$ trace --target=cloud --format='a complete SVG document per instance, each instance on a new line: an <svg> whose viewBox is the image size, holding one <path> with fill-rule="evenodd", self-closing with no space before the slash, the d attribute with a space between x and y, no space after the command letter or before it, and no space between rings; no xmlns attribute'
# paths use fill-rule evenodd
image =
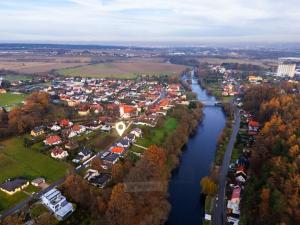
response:
<svg viewBox="0 0 300 225"><path fill-rule="evenodd" d="M179 41L226 40L268 40L293 41L300 40L300 13L297 7L297 0L274 1L268 0L188 0L153 0L149 1L133 0L23 0L0 1L0 21L6 21L0 23L0 40L5 41L86 41L90 42L113 41Z"/></svg>

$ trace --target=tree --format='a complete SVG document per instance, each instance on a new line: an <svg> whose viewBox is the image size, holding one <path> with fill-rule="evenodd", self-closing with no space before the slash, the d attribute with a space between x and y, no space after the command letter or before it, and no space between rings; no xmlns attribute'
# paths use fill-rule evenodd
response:
<svg viewBox="0 0 300 225"><path fill-rule="evenodd" d="M211 178L206 176L207 177L203 177L200 182L201 186L201 192L206 195L213 196L217 193L217 185Z"/></svg>
<svg viewBox="0 0 300 225"><path fill-rule="evenodd" d="M122 163L120 162L118 163L117 163L113 165L111 173L112 173L112 177L115 181L119 182L120 181L124 178L125 173L124 169L125 169Z"/></svg>
<svg viewBox="0 0 300 225"><path fill-rule="evenodd" d="M116 184L113 189L110 200L108 204L108 208L106 212L106 216L107 222L108 220L110 224L119 225L129 225L133 224L135 213L135 207L134 202L132 198L129 193L124 192L124 185L120 184Z"/></svg>
<svg viewBox="0 0 300 225"><path fill-rule="evenodd" d="M91 168L98 171L102 171L103 169L102 167L103 163L102 159L98 157L97 157L93 159L91 163Z"/></svg>

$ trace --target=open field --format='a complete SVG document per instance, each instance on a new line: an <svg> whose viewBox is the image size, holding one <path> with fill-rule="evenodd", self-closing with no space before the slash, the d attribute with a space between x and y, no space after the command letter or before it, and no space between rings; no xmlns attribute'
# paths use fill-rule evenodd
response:
<svg viewBox="0 0 300 225"><path fill-rule="evenodd" d="M21 103L26 97L26 95L24 94L16 94L9 92L8 93L0 94L0 107L7 106L15 105Z"/></svg>
<svg viewBox="0 0 300 225"><path fill-rule="evenodd" d="M40 73L63 68L75 67L76 66L86 65L86 63L82 63L80 62L76 63L56 62L6 62L0 61L0 69L2 69L14 71L21 73L27 74Z"/></svg>
<svg viewBox="0 0 300 225"><path fill-rule="evenodd" d="M225 59L219 58L200 58L197 60L201 63L205 63L204 62L211 64L215 64L230 63L248 64L250 64L260 66L266 68L267 68L270 66L268 65L275 66L279 63L277 61L271 60L261 60L247 59L229 58Z"/></svg>
<svg viewBox="0 0 300 225"><path fill-rule="evenodd" d="M187 66L176 65L167 63L149 62L116 62L114 63L103 63L72 68L68 69L64 69L58 70L58 73L65 76L77 76L86 77L109 78L123 78L127 79L134 78L140 75L152 75L156 76L163 75L177 75L181 73Z"/></svg>
<svg viewBox="0 0 300 225"><path fill-rule="evenodd" d="M25 75L24 73L24 75L8 74L1 77L5 78L3 79L10 81L10 82L22 80L31 80L33 77L29 75Z"/></svg>

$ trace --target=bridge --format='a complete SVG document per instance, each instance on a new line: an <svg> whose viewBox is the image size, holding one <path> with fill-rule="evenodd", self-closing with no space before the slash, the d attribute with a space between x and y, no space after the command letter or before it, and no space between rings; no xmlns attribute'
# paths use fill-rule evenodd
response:
<svg viewBox="0 0 300 225"><path fill-rule="evenodd" d="M201 101L200 99L200 101L205 107L210 106L222 106L222 103L217 101Z"/></svg>
<svg viewBox="0 0 300 225"><path fill-rule="evenodd" d="M191 100L191 102L199 102L200 101L203 105L207 107L208 106L222 106L222 103L218 101L207 101L195 100Z"/></svg>

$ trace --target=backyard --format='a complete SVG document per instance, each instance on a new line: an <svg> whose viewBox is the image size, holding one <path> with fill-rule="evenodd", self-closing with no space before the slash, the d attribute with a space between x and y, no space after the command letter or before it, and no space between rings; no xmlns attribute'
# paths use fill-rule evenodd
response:
<svg viewBox="0 0 300 225"><path fill-rule="evenodd" d="M178 124L178 121L174 118L170 117L166 119L162 127L158 128L150 128L148 134L144 134L144 137L139 139L138 138L137 144L145 147L149 147L149 146L154 144L159 146L162 145L166 137L173 132L176 128ZM134 150L138 148L134 146Z"/></svg>

